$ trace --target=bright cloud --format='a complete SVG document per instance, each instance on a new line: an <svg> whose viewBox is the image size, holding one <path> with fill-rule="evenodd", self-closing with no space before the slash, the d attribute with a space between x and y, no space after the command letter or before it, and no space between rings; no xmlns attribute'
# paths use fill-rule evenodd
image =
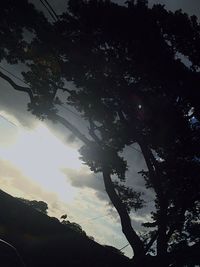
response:
<svg viewBox="0 0 200 267"><path fill-rule="evenodd" d="M61 170L64 167L77 170L81 168L81 162L79 159L79 155L77 151L69 146L65 145L60 141L50 132L46 126L41 123L33 130L28 130L20 128L13 144L9 146L0 146L0 158L6 160L11 163L19 169L20 169L24 176L29 177L29 178L47 191L57 193L64 202L70 201L74 198L76 191L67 181L65 176ZM12 121L10 117L8 121Z"/></svg>

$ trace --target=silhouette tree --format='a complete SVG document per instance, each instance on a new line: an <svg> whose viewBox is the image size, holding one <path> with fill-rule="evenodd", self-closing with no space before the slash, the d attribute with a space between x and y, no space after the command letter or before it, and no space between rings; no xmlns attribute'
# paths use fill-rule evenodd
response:
<svg viewBox="0 0 200 267"><path fill-rule="evenodd" d="M134 252L134 264L140 266L158 265L167 266L179 266L200 264L198 250L200 246L199 233L199 187L198 175L200 167L199 160L199 93L198 86L200 79L199 68L199 58L200 27L195 16L189 17L180 11L173 13L165 10L163 6L157 5L150 9L147 5L147 1L127 1L127 7L117 5L108 1L92 0L88 1L78 0L69 0L68 9L55 23L51 24L29 4L23 1L23 9L28 5L30 14L30 20L22 20L17 4L11 1L3 5L7 23L2 34L9 37L8 43L2 44L1 58L13 63L23 62L29 70L21 74L28 87L18 86L6 73L0 72L0 77L6 80L14 89L28 93L30 100L27 109L41 119L49 119L62 124L84 143L80 150L83 161L95 172L102 172L106 191L120 218L123 232ZM141 175L146 181L146 187L155 191L155 209L152 213L152 221L143 225L149 229L145 235L140 236L132 227L129 212L131 208L137 209L143 207L142 194L126 187L125 183L128 166L121 152L135 142L139 145L148 170L141 170ZM59 114L60 106L68 104L77 110L89 129L87 134ZM24 27L33 33L33 40L26 40L22 34ZM7 11L9 5L14 6L15 19L14 24ZM67 89L67 81L74 82L75 89ZM111 176L117 177L120 182L114 182ZM190 60L185 66L186 59ZM149 253L150 249L155 256Z"/></svg>
<svg viewBox="0 0 200 267"><path fill-rule="evenodd" d="M48 204L43 201L31 200L26 199L22 198L18 198L19 200L27 205L32 207L37 210L45 214L47 214L48 208Z"/></svg>
<svg viewBox="0 0 200 267"><path fill-rule="evenodd" d="M65 225L69 228L77 232L82 235L86 236L86 233L79 224L74 222L69 222L71 221L67 220L67 215L65 214L60 217L62 219L61 223L64 225Z"/></svg>

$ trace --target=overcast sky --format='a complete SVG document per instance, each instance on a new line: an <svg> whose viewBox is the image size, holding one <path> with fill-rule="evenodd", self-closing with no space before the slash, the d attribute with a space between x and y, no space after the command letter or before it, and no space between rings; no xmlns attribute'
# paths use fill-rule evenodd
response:
<svg viewBox="0 0 200 267"><path fill-rule="evenodd" d="M79 159L78 149L81 143L71 138L71 134L61 126L53 124L49 122L42 122L37 119L27 111L27 107L28 97L23 93L15 92L6 82L1 79L0 82L0 188L15 196L33 199L43 200L48 203L50 215L59 217L67 212L69 220L79 222L88 235L94 236L97 241L101 243L115 246L119 249L128 243L121 233L119 219L115 212L109 204L108 198L105 192L101 174L95 175L89 171L87 167L82 165ZM125 150L125 155L131 167L127 175L127 182L136 189L145 193L145 199L147 203L146 208L137 213L132 216L133 224L136 229L141 229L139 225L143 222L149 220L149 215L148 211L153 207L153 202L154 196L153 192L144 190L144 182L137 172L145 168L143 157L138 151L131 149ZM166 7L173 10L182 8L186 12L193 14L200 15L200 0L182 0L155 1L151 0L149 4L158 3L166 4ZM48 0L59 14L66 6L66 1L60 0ZM65 110L60 110L60 113L67 116L75 124L80 126L80 120L75 116ZM19 74L19 69L14 66L9 67L4 64L14 74ZM125 251L127 255L131 256L130 248L128 246ZM31 0L41 8L39 0ZM125 1L116 1L121 4ZM85 130L83 124L81 129Z"/></svg>
<svg viewBox="0 0 200 267"><path fill-rule="evenodd" d="M161 4L165 5L167 9L174 11L175 10L182 9L182 10L190 15L194 15L194 14L200 18L200 1L198 0L148 0L150 6L152 6L154 4ZM115 2L119 4L122 4L127 1L121 0L113 0L113 2ZM51 0L52 2L53 4L53 1Z"/></svg>
<svg viewBox="0 0 200 267"><path fill-rule="evenodd" d="M190 15L196 15L200 20L200 1L198 0L149 0L149 5L151 6L154 4L161 4L165 5L167 9L174 11L179 9L183 9L182 10ZM61 13L66 9L67 5L67 0L49 0L49 2L59 15ZM43 7L40 2L40 0L31 0L31 2L32 2L38 6L39 8L43 9ZM113 0L111 1L121 5L122 4L123 4L127 1L125 0Z"/></svg>
<svg viewBox="0 0 200 267"><path fill-rule="evenodd" d="M200 18L200 1L198 0L149 0L149 5L151 6L154 4L161 4L165 5L167 9L175 11L174 10L182 9L182 10L190 15L194 15L194 14ZM65 0L49 0L49 1L58 13L58 14L63 12L63 10L65 10L67 5L67 1ZM111 1L119 4L123 4L127 1L125 0L115 0ZM38 0L32 0L32 2L37 4L40 5L40 1Z"/></svg>

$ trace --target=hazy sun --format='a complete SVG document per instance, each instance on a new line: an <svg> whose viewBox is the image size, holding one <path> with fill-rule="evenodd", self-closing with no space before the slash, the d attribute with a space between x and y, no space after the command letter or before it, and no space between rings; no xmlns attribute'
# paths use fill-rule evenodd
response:
<svg viewBox="0 0 200 267"><path fill-rule="evenodd" d="M12 145L5 147L0 147L0 157L7 160L13 164L23 172L23 174L30 178L35 182L41 186L44 190L53 192L58 193L61 199L65 201L69 201L72 200L75 194L75 189L67 182L66 177L63 173L61 169L65 168L77 170L80 170L81 166L81 162L79 159L79 152L72 148L66 144L64 144L55 136L54 136L46 126L40 123L36 129L32 130L19 129L16 140Z"/></svg>

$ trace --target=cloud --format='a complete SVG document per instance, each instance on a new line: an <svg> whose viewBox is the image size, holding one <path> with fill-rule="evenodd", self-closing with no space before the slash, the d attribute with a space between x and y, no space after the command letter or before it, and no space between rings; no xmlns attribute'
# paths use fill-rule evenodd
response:
<svg viewBox="0 0 200 267"><path fill-rule="evenodd" d="M89 171L89 168L85 166L86 167L83 167L79 170L74 170L67 168L62 170L73 187L74 186L80 188L86 187L91 188L98 192L98 193L105 193L105 188L102 177L102 173L95 174ZM124 157L128 162L129 169L126 174L126 184L131 187L135 190L141 191L145 191L145 182L143 178L138 172L144 169L146 169L146 167L142 154L136 151L129 148L127 148L123 154ZM152 195L151 192L150 195Z"/></svg>
<svg viewBox="0 0 200 267"><path fill-rule="evenodd" d="M100 177L100 175L96 175L89 171L87 167L83 167L79 170L69 169L70 168L64 169L62 170L65 175L70 182L72 186L76 187L81 188L87 187L95 190L96 191L105 192L105 188L103 182L103 181Z"/></svg>
<svg viewBox="0 0 200 267"><path fill-rule="evenodd" d="M177 1L171 0L148 0L150 6L152 6L154 4L160 4L165 5L168 10L170 10L174 11L179 9L183 9L182 10L190 15L196 15L199 19L200 17L200 4L199 0L189 0L191 1L185 0L175 0ZM125 1L126 0L112 0L112 2L114 2L120 5L124 5Z"/></svg>
<svg viewBox="0 0 200 267"><path fill-rule="evenodd" d="M136 212L134 212L135 216L145 217L148 214L155 209L154 204L155 192L151 189L147 189L145 186L145 182L142 176L138 172L142 170L146 170L146 165L144 161L143 155L139 152L139 147L135 146L138 151L134 150L130 148L126 148L125 152L123 154L125 158L128 161L129 169L126 176L126 185L132 188L136 191L142 192L143 194L142 198L144 199L145 203L144 207ZM94 174L88 170L88 167L84 167L79 170L64 169L62 170L65 175L72 186L82 189L86 188L94 190L94 194L99 200L107 203L107 213L111 215L111 216L119 221L119 217L117 213L112 205L106 192L102 177L102 173Z"/></svg>
<svg viewBox="0 0 200 267"><path fill-rule="evenodd" d="M70 182L71 186L78 188L83 192L85 190L89 192L88 195L94 195L94 198L98 199L98 203L100 203L100 205L106 205L106 210L107 210L110 200L105 190L105 187L103 181L102 174L95 174L89 171L89 169L85 166L86 167L83 167L79 170L65 169L62 170L66 177L69 182ZM85 196L82 197L85 199Z"/></svg>
<svg viewBox="0 0 200 267"><path fill-rule="evenodd" d="M16 123L16 121L25 127L32 128L34 127L37 122L37 120L32 114L27 111L27 104L29 101L28 97L25 93L16 91L10 86L7 82L0 78L0 96L1 94L0 101L0 110L3 111L12 117L14 116L16 120L12 122Z"/></svg>
<svg viewBox="0 0 200 267"><path fill-rule="evenodd" d="M0 159L0 185L1 189L5 191L14 196L19 197L30 199L42 200L48 203L52 203L58 201L58 197L55 193L49 192L47 192L27 177L15 166L9 162L10 161Z"/></svg>
<svg viewBox="0 0 200 267"><path fill-rule="evenodd" d="M199 19L200 17L200 4L199 0L189 0L191 1L185 0L175 0L177 1L171 0L149 0L149 3L150 5L155 4L161 4L165 5L167 9L174 11L179 9L183 9L182 10L190 15L196 15Z"/></svg>
<svg viewBox="0 0 200 267"><path fill-rule="evenodd" d="M144 229L141 225L142 222L146 222L150 220L150 213L155 209L154 204L154 199L155 195L153 191L145 188L145 182L141 175L138 174L138 170L139 171L146 168L142 154L129 148L125 151L124 155L128 160L131 166L129 171L127 174L127 179L128 185L134 189L144 193L144 199L146 203L144 207L136 212L134 210L131 214L133 227L137 231L144 231ZM86 166L85 169L77 170L64 169L63 172L66 176L69 181L70 181L71 185L81 189L82 190L92 189L94 194L95 198L98 198L101 204L96 205L104 205L104 211L111 219L120 224L120 219L118 214L113 206L110 201L105 189L101 176L102 174L95 175L87 170ZM87 194L91 196L91 192ZM85 202L85 197L83 197L83 198Z"/></svg>
<svg viewBox="0 0 200 267"><path fill-rule="evenodd" d="M70 210L70 204L62 202L58 193L56 193L47 191L36 183L24 175L21 170L7 160L0 159L0 188L4 191L10 194L15 197L20 197L31 200L42 200L48 204L48 212L49 216L53 216L59 218L63 214L64 214ZM67 195L67 190L66 193Z"/></svg>

